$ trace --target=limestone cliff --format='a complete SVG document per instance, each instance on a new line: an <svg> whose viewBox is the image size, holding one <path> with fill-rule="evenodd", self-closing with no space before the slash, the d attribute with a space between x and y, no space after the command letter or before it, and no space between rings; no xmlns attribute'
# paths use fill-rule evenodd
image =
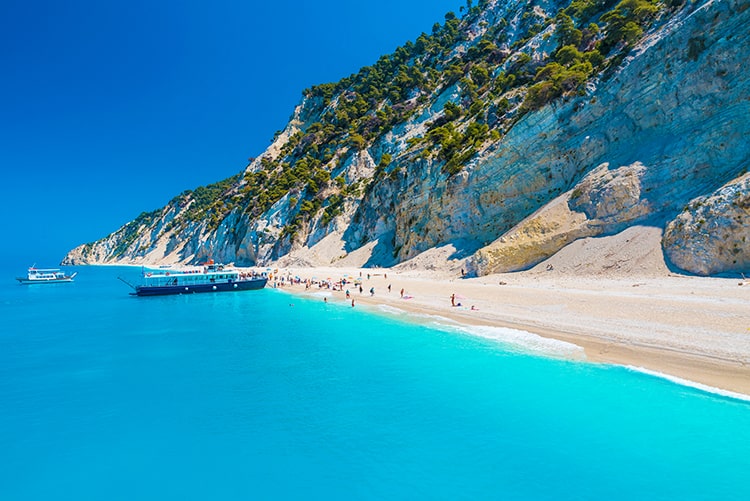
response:
<svg viewBox="0 0 750 501"><path fill-rule="evenodd" d="M410 259L431 248L452 243L471 271L481 274L530 268L580 238L613 234L635 224L665 228L664 251L674 267L700 274L749 271L747 166L750 161L750 72L743 66L750 56L750 2L737 0L679 1L490 0L470 9L461 20L449 13L444 24L340 82L308 88L285 130L278 132L272 145L237 177L178 195L165 208L143 215L106 238L70 251L64 263L196 262L208 257L241 265L266 264L282 259L317 264L390 265ZM358 249L368 249L355 263Z"/></svg>
<svg viewBox="0 0 750 501"><path fill-rule="evenodd" d="M664 240L664 248L672 263L684 270L701 275L709 275L729 270L738 271L746 271L750 269L750 223L750 174L746 174L739 179L730 183L713 193L693 199L680 214L667 225Z"/></svg>

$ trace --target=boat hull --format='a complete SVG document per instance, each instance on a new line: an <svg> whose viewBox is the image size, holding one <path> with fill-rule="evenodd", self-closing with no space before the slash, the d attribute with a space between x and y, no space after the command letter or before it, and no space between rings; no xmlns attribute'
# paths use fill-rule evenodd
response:
<svg viewBox="0 0 750 501"><path fill-rule="evenodd" d="M73 282L73 277L68 277L61 279L51 279L47 280L45 279L41 279L31 280L27 278L17 277L16 280L18 280L21 285L47 284L62 283L69 283Z"/></svg>
<svg viewBox="0 0 750 501"><path fill-rule="evenodd" d="M138 296L156 296L186 294L220 292L231 292L251 290L256 290L264 288L267 282L267 278L261 278L257 279L243 280L229 282L222 282L201 284L181 285L155 286L137 286L136 291L132 294Z"/></svg>

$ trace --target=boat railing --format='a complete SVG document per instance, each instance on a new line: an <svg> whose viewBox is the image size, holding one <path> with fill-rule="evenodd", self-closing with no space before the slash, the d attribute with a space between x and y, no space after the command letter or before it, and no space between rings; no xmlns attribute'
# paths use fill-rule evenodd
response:
<svg viewBox="0 0 750 501"><path fill-rule="evenodd" d="M190 280L193 276L201 282L204 278L206 282L225 281L246 281L264 279L268 279L268 273L264 272L238 270L214 265L200 269L176 269L166 270L144 269L142 274L147 283L154 284L175 285L175 281L180 284L183 280Z"/></svg>

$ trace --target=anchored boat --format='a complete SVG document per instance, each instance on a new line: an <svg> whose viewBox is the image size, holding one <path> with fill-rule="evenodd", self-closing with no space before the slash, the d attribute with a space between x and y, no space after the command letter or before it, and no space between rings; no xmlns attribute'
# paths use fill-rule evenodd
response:
<svg viewBox="0 0 750 501"><path fill-rule="evenodd" d="M201 268L178 270L171 269L147 272L144 269L143 278L143 284L134 286L121 279L135 290L131 295L142 296L150 296L234 291L255 290L264 288L268 279L264 274L247 273L208 262Z"/></svg>
<svg viewBox="0 0 750 501"><path fill-rule="evenodd" d="M32 266L28 270L27 277L17 277L16 279L23 285L58 283L65 283L72 282L77 273L76 271L72 275L68 275L59 269L40 269Z"/></svg>

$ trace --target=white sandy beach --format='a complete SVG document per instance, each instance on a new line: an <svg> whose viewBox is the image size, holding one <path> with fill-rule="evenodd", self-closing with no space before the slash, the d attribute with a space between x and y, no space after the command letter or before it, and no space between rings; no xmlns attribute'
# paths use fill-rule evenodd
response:
<svg viewBox="0 0 750 501"><path fill-rule="evenodd" d="M508 327L575 344L583 348L587 360L637 367L728 391L750 395L750 281L734 278L703 278L671 273L664 264L658 245L658 234L647 230L636 230L606 239L585 239L565 249L549 260L525 272L492 275L478 278L461 278L461 261L426 256L418 263L406 263L392 269L347 267L280 267L277 276L298 276L303 279L336 280L347 276L363 278L363 294L350 283L349 287L356 304L385 305L412 312L446 317L463 324ZM306 290L304 284L284 288L301 294L317 294L321 290L316 287ZM343 291L333 291L328 301L347 301ZM458 306L450 306L452 293ZM409 299L400 298L401 288ZM368 293L371 287L376 289L373 297ZM608 255L607 246L616 250Z"/></svg>

